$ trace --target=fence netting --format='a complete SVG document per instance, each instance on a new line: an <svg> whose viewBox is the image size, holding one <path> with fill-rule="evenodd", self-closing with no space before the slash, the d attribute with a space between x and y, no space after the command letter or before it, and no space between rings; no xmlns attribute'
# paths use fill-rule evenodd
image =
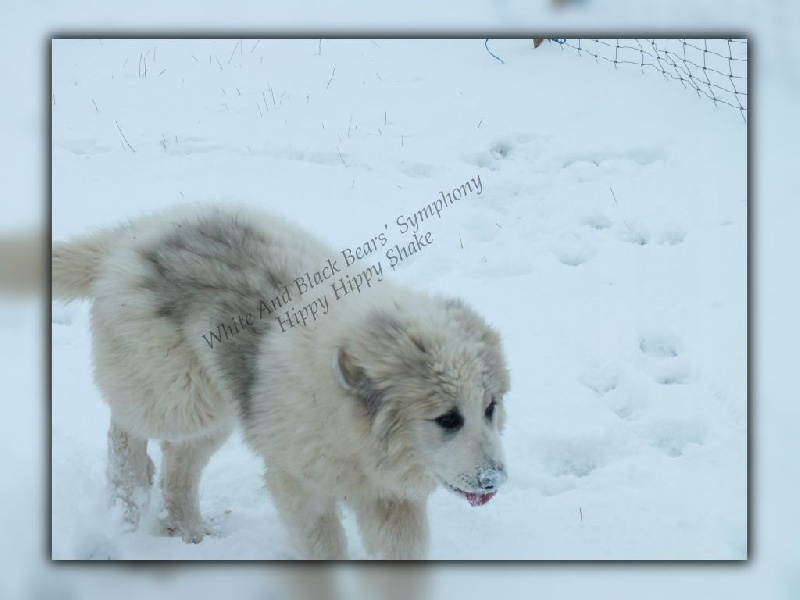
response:
<svg viewBox="0 0 800 600"><path fill-rule="evenodd" d="M593 58L598 62L612 63L615 67L622 65L638 66L642 71L655 70L667 79L678 81L687 89L692 90L700 97L708 98L716 105L728 106L738 111L743 119L747 121L747 40L741 39L577 39L553 38L549 41L559 43L562 49L576 50L579 55Z"/></svg>

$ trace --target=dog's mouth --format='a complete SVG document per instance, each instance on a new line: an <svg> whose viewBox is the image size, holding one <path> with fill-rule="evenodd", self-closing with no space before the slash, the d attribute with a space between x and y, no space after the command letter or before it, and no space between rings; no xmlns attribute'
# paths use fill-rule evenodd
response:
<svg viewBox="0 0 800 600"><path fill-rule="evenodd" d="M486 504L497 492L493 492L482 494L478 493L462 492L471 506L480 506Z"/></svg>
<svg viewBox="0 0 800 600"><path fill-rule="evenodd" d="M449 484L445 483L446 487L455 493L465 498L472 507L481 506L489 502L496 494L496 490L488 493L468 492L459 489Z"/></svg>

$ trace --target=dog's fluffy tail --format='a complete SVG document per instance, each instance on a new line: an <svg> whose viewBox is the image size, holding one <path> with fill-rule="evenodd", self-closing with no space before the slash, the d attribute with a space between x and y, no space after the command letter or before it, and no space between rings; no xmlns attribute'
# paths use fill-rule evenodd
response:
<svg viewBox="0 0 800 600"><path fill-rule="evenodd" d="M119 232L106 230L76 237L67 242L54 242L52 249L52 298L67 300L92 297L93 293L93 285L98 275L102 261L111 249L115 235Z"/></svg>

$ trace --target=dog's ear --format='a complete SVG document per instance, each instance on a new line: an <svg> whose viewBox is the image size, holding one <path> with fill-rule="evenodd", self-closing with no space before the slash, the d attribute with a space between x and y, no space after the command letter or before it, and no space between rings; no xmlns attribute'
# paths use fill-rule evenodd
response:
<svg viewBox="0 0 800 600"><path fill-rule="evenodd" d="M334 360L333 369L337 380L344 390L355 396L364 408L371 419L375 418L383 401L384 393L373 384L363 368L357 365L350 354L343 347L339 347Z"/></svg>
<svg viewBox="0 0 800 600"><path fill-rule="evenodd" d="M367 378L363 368L356 365L343 346L338 349L334 360L333 369L337 380L344 389L350 392L357 392L364 384Z"/></svg>

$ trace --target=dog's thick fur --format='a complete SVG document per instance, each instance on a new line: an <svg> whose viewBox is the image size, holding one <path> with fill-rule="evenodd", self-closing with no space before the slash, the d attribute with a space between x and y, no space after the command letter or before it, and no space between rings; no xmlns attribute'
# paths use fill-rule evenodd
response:
<svg viewBox="0 0 800 600"><path fill-rule="evenodd" d="M198 485L202 469L239 420L249 444L265 461L267 486L295 545L304 558L344 559L347 545L335 506L344 501L354 508L366 549L374 556L395 559L424 559L428 547L427 498L439 482L477 504L485 502L506 479L500 436L505 417L502 399L510 384L498 334L465 304L382 282L336 301L327 284L331 310L307 327L297 326L283 332L272 314L258 318L260 301L274 298L285 283L320 268L338 254L299 228L273 216L232 206L182 207L52 246L54 298L92 298L94 378L111 410L108 471L114 498L123 502L128 522L135 527L155 469L146 451L147 439L161 439L163 455L160 484L164 494L166 532L196 543L211 532L198 510ZM219 325L252 313L252 325L211 348L207 338Z"/></svg>

